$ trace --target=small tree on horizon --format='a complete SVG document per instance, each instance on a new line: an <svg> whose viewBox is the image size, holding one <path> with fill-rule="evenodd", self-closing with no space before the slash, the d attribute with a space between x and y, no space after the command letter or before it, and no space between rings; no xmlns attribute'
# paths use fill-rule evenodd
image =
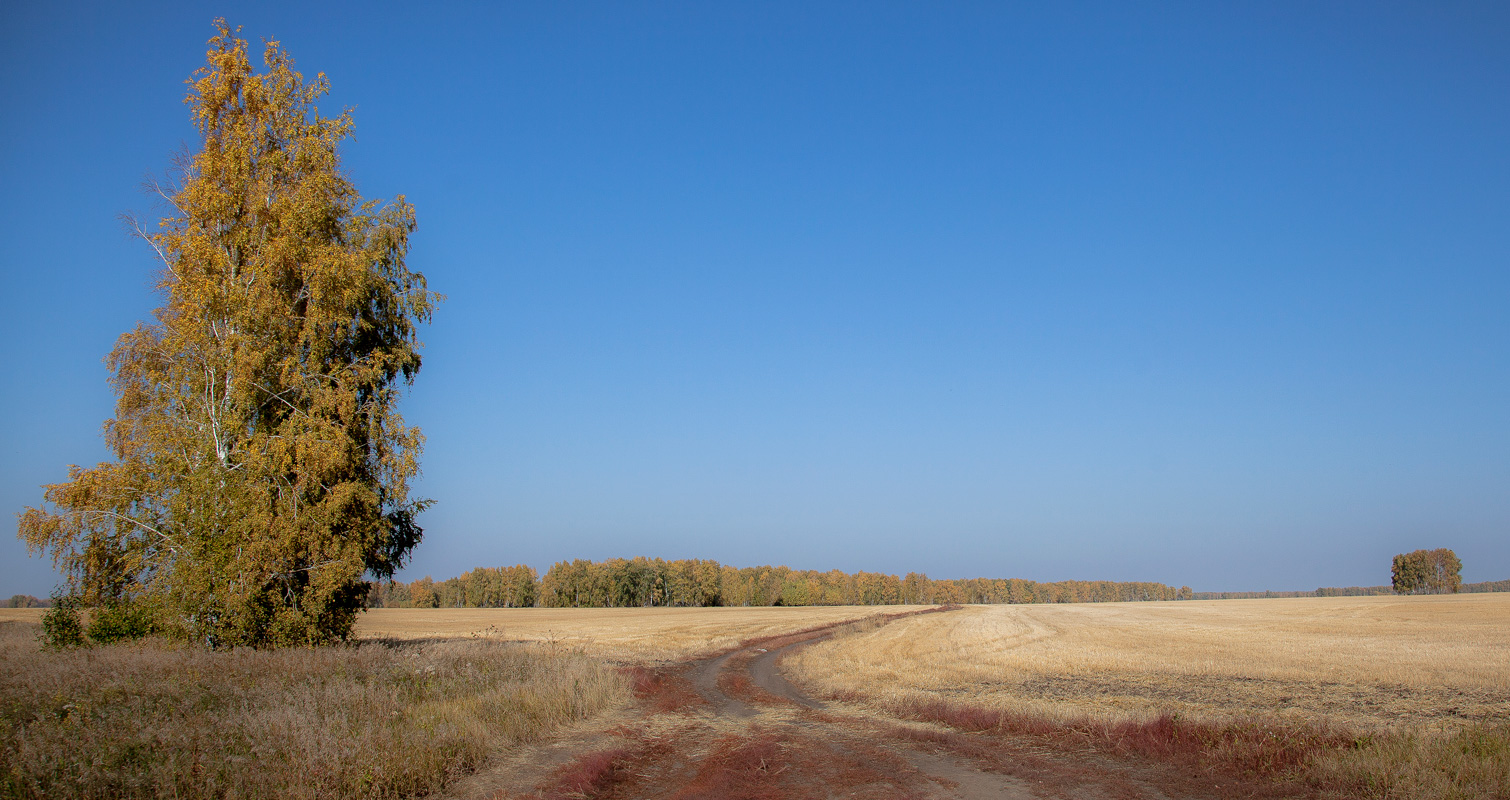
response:
<svg viewBox="0 0 1510 800"><path fill-rule="evenodd" d="M1392 588L1396 594L1437 594L1458 592L1461 586L1461 562L1452 550L1444 548L1431 550L1417 550L1410 553L1396 555L1393 560L1392 571Z"/></svg>
<svg viewBox="0 0 1510 800"><path fill-rule="evenodd" d="M390 578L422 536L414 516L428 504L407 495L423 439L395 410L400 390L421 368L416 326L428 320L436 297L405 263L415 212L402 196L387 204L364 200L341 169L338 147L352 132L351 112L323 117L313 103L329 90L323 73L307 83L275 40L264 45L265 73L253 73L240 33L217 19L204 66L195 75L186 98L201 147L180 161L176 187L158 188L169 212L153 232L136 227L163 263L157 287L165 299L154 320L122 335L108 359L117 410L103 432L116 460L88 468L70 466L68 481L45 487L45 508L27 508L18 529L31 551L50 551L79 602L104 607L130 606L154 616L156 626L214 646L312 644L345 638L369 591L364 576Z"/></svg>

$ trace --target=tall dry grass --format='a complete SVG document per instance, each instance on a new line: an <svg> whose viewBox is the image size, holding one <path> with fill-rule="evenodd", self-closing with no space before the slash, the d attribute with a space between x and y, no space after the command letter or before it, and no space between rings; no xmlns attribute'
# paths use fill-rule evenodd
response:
<svg viewBox="0 0 1510 800"><path fill-rule="evenodd" d="M4 620L0 625L0 798L379 798L424 796L474 769L512 744L538 739L567 724L628 701L626 680L605 663L570 648L477 641L395 644L376 643L302 650L210 652L158 642L56 652L40 651L32 624Z"/></svg>
<svg viewBox="0 0 1510 800"><path fill-rule="evenodd" d="M1371 737L1356 747L1322 753L1308 765L1308 775L1318 784L1335 790L1343 796L1381 800L1503 800L1510 797L1510 722L1502 720L1494 723L1474 723L1452 731L1425 731L1402 729Z"/></svg>

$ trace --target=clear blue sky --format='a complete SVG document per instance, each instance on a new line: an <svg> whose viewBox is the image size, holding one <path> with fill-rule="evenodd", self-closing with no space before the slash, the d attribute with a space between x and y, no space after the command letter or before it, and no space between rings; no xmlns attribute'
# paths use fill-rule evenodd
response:
<svg viewBox="0 0 1510 800"><path fill-rule="evenodd" d="M1155 580L1209 591L1387 583L1391 555L1424 546L1456 548L1468 580L1510 578L1510 9L1505 3L583 3L146 5L11 2L0 8L0 258L6 284L1 499L8 513L40 501L41 485L108 456L97 432L114 407L102 360L117 336L155 308L148 248L125 235L118 213L153 209L138 184L194 136L181 98L217 15L285 44L306 73L327 72L334 88L324 107L354 106L357 132L344 163L366 196L408 195L420 215L411 261L447 299L426 334L425 366L403 409L429 436L419 494L436 499L406 578L451 576L476 566L639 555L965 577ZM0 537L0 593L47 594L57 577L10 535Z"/></svg>

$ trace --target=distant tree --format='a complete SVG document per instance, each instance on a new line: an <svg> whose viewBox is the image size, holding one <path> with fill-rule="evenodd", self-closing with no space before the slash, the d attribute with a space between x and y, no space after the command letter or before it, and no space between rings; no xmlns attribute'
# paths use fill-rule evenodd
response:
<svg viewBox="0 0 1510 800"><path fill-rule="evenodd" d="M815 604L812 601L813 596L807 579L799 572L791 572L785 576L775 604L783 606L807 606Z"/></svg>
<svg viewBox="0 0 1510 800"><path fill-rule="evenodd" d="M452 608L467 607L466 585L460 578L450 578L435 585L435 590L438 600L437 607Z"/></svg>
<svg viewBox="0 0 1510 800"><path fill-rule="evenodd" d="M1318 597L1368 596L1379 595L1389 595L1392 591L1391 587L1385 586L1373 586L1367 587L1352 586L1348 587L1319 587L1313 594Z"/></svg>
<svg viewBox="0 0 1510 800"><path fill-rule="evenodd" d="M951 604L965 602L966 598L959 581L935 581L932 588L933 602Z"/></svg>
<svg viewBox="0 0 1510 800"><path fill-rule="evenodd" d="M46 508L25 510L18 531L31 549L51 552L81 602L98 607L136 604L154 612L166 627L211 645L310 644L346 637L369 592L364 576L389 578L422 536L414 517L428 503L407 496L423 437L396 413L398 391L420 368L416 325L428 320L436 297L405 263L415 212L401 196L387 205L363 199L341 168L337 146L352 133L350 113L322 117L313 103L329 89L323 73L308 83L275 41L265 45L266 73L253 73L245 41L218 19L206 66L196 73L186 100L201 141L199 151L182 159L175 186L158 188L169 213L155 230L137 230L162 260L158 288L166 300L152 321L122 335L107 361L118 402L104 435L116 459L91 468L70 467L68 481L45 487Z"/></svg>
<svg viewBox="0 0 1510 800"><path fill-rule="evenodd" d="M503 605L507 607L533 607L537 601L539 580L535 569L522 564L501 569Z"/></svg>
<svg viewBox="0 0 1510 800"><path fill-rule="evenodd" d="M1458 592L1461 586L1461 562L1452 550L1444 548L1430 550L1420 550L1394 556L1392 568L1392 585L1394 592L1401 594L1437 594Z"/></svg>
<svg viewBox="0 0 1510 800"><path fill-rule="evenodd" d="M930 601L930 582L925 573L909 572L902 578L902 604L922 604Z"/></svg>
<svg viewBox="0 0 1510 800"><path fill-rule="evenodd" d="M436 585L431 577L427 575L409 584L410 598L410 605L415 608L435 608L440 607L440 597L436 590Z"/></svg>

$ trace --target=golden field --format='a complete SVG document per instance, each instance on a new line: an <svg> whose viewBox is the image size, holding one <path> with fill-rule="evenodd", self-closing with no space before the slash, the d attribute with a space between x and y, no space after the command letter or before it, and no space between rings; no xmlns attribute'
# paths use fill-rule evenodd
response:
<svg viewBox="0 0 1510 800"><path fill-rule="evenodd" d="M828 607L641 608L407 609L370 609L359 616L354 635L361 640L405 640L467 638L555 644L581 650L590 655L623 662L652 663L702 657L730 648L747 639L784 634L831 623L930 607L926 606L832 606Z"/></svg>
<svg viewBox="0 0 1510 800"><path fill-rule="evenodd" d="M0 797L410 797L446 792L463 776L504 763L524 745L546 741L630 705L632 678L617 665L663 663L707 656L749 640L922 607L577 609L374 609L360 616L353 645L276 651L209 651L156 640L52 653L37 647L39 609L0 610ZM795 651L783 663L788 676L812 693L847 698L850 711L885 717L918 702L936 701L1051 720L1063 731L1085 730L1084 721L1149 720L1171 714L1205 723L1207 732L1251 731L1254 717L1283 722L1279 733L1324 727L1358 746L1317 751L1294 776L1333 796L1387 798L1489 798L1510 796L1510 593L1426 597L1313 598L1109 604L986 606L845 626L835 638Z"/></svg>
<svg viewBox="0 0 1510 800"><path fill-rule="evenodd" d="M1007 724L1071 732L1114 740L1130 725L1170 731L1188 730L1215 761L1262 762L1275 752L1291 752L1295 766L1284 774L1330 796L1390 800L1499 800L1510 796L1510 593L1437 596L1266 599L1121 604L972 606L953 613L907 618L882 627L856 626L855 632L799 651L784 662L789 675L818 693L852 699L862 711L910 715L927 708L935 719L969 718L975 708Z"/></svg>
<svg viewBox="0 0 1510 800"><path fill-rule="evenodd" d="M1510 719L1510 593L1432 596L1311 598L1063 605L972 606L952 613L907 618L865 633L818 644L789 658L785 664L795 677L819 691L862 694L882 703L926 696L981 706L1022 710L1058 717L1148 718L1161 713L1220 719L1262 713L1359 729L1387 728L1402 724L1433 729Z"/></svg>

